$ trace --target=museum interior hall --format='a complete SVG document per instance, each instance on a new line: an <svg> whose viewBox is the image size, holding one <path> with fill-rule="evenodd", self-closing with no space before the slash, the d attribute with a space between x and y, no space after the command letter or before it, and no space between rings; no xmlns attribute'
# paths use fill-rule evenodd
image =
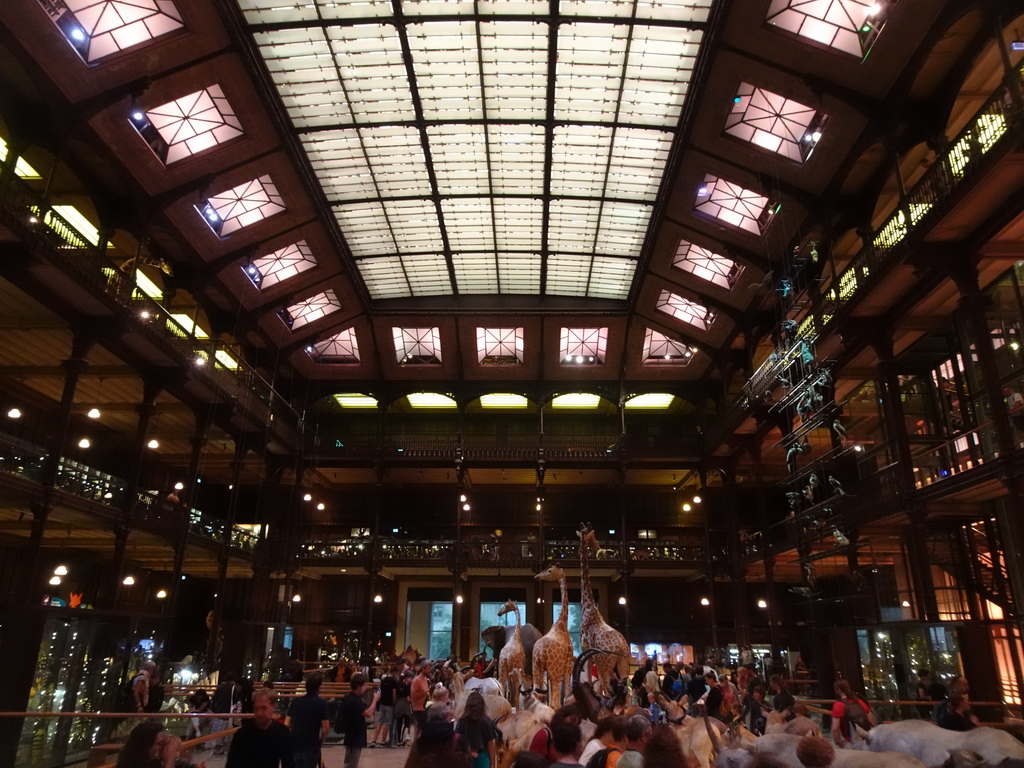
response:
<svg viewBox="0 0 1024 768"><path fill-rule="evenodd" d="M5 0L0 3L0 628L0 712L109 712L130 670L156 659L169 683L185 687L218 672L265 680L284 652L311 668L352 660L375 666L410 648L431 659L489 654L482 633L517 619L497 613L508 600L543 634L565 610L577 654L586 599L627 639L632 660L738 662L746 645L762 665L830 696L837 676L879 701L914 699L917 668L948 682L963 673L995 716L1021 716L1024 652L1024 7L1015 0ZM101 729L88 719L0 718L0 765L60 766L85 758ZM536 577L554 564L565 573L565 587Z"/></svg>

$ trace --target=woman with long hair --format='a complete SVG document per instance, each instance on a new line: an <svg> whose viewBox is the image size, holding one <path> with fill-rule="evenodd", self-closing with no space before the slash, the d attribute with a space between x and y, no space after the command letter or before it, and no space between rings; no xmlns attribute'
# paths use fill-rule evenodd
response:
<svg viewBox="0 0 1024 768"><path fill-rule="evenodd" d="M180 758L181 741L178 737L167 734L162 724L154 721L146 721L137 725L130 733L126 743L119 754L116 768L205 768L205 763L196 765Z"/></svg>
<svg viewBox="0 0 1024 768"><path fill-rule="evenodd" d="M463 716L459 721L456 730L464 742L472 759L471 768L490 768L496 764L496 736L493 724L487 716L483 696L477 691L471 691L467 698Z"/></svg>

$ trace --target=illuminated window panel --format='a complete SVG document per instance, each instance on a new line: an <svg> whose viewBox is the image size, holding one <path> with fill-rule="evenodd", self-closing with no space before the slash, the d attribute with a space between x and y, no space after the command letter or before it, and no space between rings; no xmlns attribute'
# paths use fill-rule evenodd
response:
<svg viewBox="0 0 1024 768"><path fill-rule="evenodd" d="M457 408L458 404L454 399L448 396L438 393L421 392L407 395L407 400L410 406L414 408L437 408L452 409Z"/></svg>
<svg viewBox="0 0 1024 768"><path fill-rule="evenodd" d="M408 297L411 293L401 258L396 257L362 259L356 262L357 266L370 294L371 299L382 299Z"/></svg>
<svg viewBox="0 0 1024 768"><path fill-rule="evenodd" d="M256 259L241 268L256 287L262 290L277 284L316 266L316 261L312 254L311 250L305 239Z"/></svg>
<svg viewBox="0 0 1024 768"><path fill-rule="evenodd" d="M658 331L648 328L645 333L645 337L642 364L646 366L651 365L668 365L683 366L688 365L694 356L694 351L684 343L673 340Z"/></svg>
<svg viewBox="0 0 1024 768"><path fill-rule="evenodd" d="M99 245L100 234L98 228L83 214L73 205L53 205L46 213L44 217L44 223L51 226L58 223L52 214L58 216L82 236L92 245Z"/></svg>
<svg viewBox="0 0 1024 768"><path fill-rule="evenodd" d="M285 210L282 199L268 174L244 183L209 198L202 207L195 207L216 235L223 237Z"/></svg>
<svg viewBox="0 0 1024 768"><path fill-rule="evenodd" d="M317 363L346 364L360 363L358 343L354 328L349 328L334 335L329 338L306 347L307 354Z"/></svg>
<svg viewBox="0 0 1024 768"><path fill-rule="evenodd" d="M91 63L184 27L181 15L171 0L38 0L51 19L72 46L86 62Z"/></svg>
<svg viewBox="0 0 1024 768"><path fill-rule="evenodd" d="M378 406L378 401L373 397L359 393L336 393L334 398L338 405L343 408L352 409L376 409Z"/></svg>
<svg viewBox="0 0 1024 768"><path fill-rule="evenodd" d="M499 366L518 365L522 363L524 346L524 331L522 327L514 328L490 328L476 327L476 334L478 353L478 363L482 365Z"/></svg>
<svg viewBox="0 0 1024 768"><path fill-rule="evenodd" d="M804 162L811 154L821 138L826 117L815 109L793 100L747 83L741 83L733 102L732 109L726 120L724 133L799 163Z"/></svg>
<svg viewBox="0 0 1024 768"><path fill-rule="evenodd" d="M279 314L283 322L294 331L301 327L316 321L341 309L341 305L332 288L313 296L284 309Z"/></svg>
<svg viewBox="0 0 1024 768"><path fill-rule="evenodd" d="M601 399L599 395L587 393L569 393L554 397L551 401L551 407L558 409L595 409L600 405Z"/></svg>
<svg viewBox="0 0 1024 768"><path fill-rule="evenodd" d="M697 303L676 295L663 289L656 305L658 309L680 320L703 330L708 330L715 319L714 313L707 308Z"/></svg>
<svg viewBox="0 0 1024 768"><path fill-rule="evenodd" d="M21 157L18 157L15 167L15 174L19 177L25 179L40 179L42 178L38 172ZM6 141L0 137L0 162L6 162L8 157L8 149Z"/></svg>
<svg viewBox="0 0 1024 768"><path fill-rule="evenodd" d="M439 328L407 328L393 327L393 333L397 362L403 365L440 365L442 361Z"/></svg>
<svg viewBox="0 0 1024 768"><path fill-rule="evenodd" d="M243 134L241 124L219 85L214 85L150 110L133 112L130 122L162 161L168 165L223 143Z"/></svg>
<svg viewBox="0 0 1024 768"><path fill-rule="evenodd" d="M758 236L763 233L780 206L765 196L709 174L707 174L697 192L694 211Z"/></svg>
<svg viewBox="0 0 1024 768"><path fill-rule="evenodd" d="M708 249L696 245L685 240L681 240L678 246L673 263L675 267L691 273L700 278L726 289L732 289L743 268L735 262Z"/></svg>
<svg viewBox="0 0 1024 768"><path fill-rule="evenodd" d="M560 360L567 365L599 365L604 363L607 347L608 328L572 328L562 327L560 333Z"/></svg>
<svg viewBox="0 0 1024 768"><path fill-rule="evenodd" d="M771 0L766 18L767 24L859 58L865 56L880 32L889 13L898 0L889 0L883 3L876 0Z"/></svg>
<svg viewBox="0 0 1024 768"><path fill-rule="evenodd" d="M190 315L183 313L173 313L169 316L189 335L199 339L208 339L209 335L205 330L196 324L194 318Z"/></svg>
<svg viewBox="0 0 1024 768"><path fill-rule="evenodd" d="M542 0L402 0L398 16L377 1L313 0L290 6L263 0L239 0L252 36L373 300L447 295L544 294L624 300L629 294L701 44L710 0L625 3L615 0L573 0L552 17L552 4ZM374 20L349 24L363 12Z"/></svg>
<svg viewBox="0 0 1024 768"><path fill-rule="evenodd" d="M669 408L675 400L675 396L668 393L647 393L636 395L625 401L624 406L627 409L663 410Z"/></svg>
<svg viewBox="0 0 1024 768"><path fill-rule="evenodd" d="M137 291L132 298L140 298L139 293L151 299L158 300L163 298L162 290L149 278L140 270L136 269L134 273Z"/></svg>
<svg viewBox="0 0 1024 768"><path fill-rule="evenodd" d="M509 393L493 393L480 396L480 405L484 408L507 409L526 409L529 405L529 401L525 396Z"/></svg>

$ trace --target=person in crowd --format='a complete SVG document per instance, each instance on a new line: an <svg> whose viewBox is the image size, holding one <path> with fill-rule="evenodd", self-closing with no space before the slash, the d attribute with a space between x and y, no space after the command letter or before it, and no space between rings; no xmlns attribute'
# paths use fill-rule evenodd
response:
<svg viewBox="0 0 1024 768"><path fill-rule="evenodd" d="M972 730L980 725L978 718L972 713L969 701L963 694L954 691L947 699L938 706L936 716L936 725L947 730L960 731Z"/></svg>
<svg viewBox="0 0 1024 768"><path fill-rule="evenodd" d="M416 728L416 739L422 733L427 724L426 707L430 689L428 674L429 669L427 663L422 663L410 686L410 699L413 717Z"/></svg>
<svg viewBox="0 0 1024 768"><path fill-rule="evenodd" d="M870 722L873 715L867 702L856 695L848 681L841 679L835 682L834 688L837 699L832 708L832 730L833 742L838 748L852 743L854 732L854 718L850 712L856 708L863 712Z"/></svg>
<svg viewBox="0 0 1024 768"><path fill-rule="evenodd" d="M193 713L205 713L209 711L210 697L204 689L200 688L195 691L187 700L188 708L188 712ZM191 718L186 733L186 740L198 737L202 735L202 718ZM205 744L200 744L198 748L204 748Z"/></svg>
<svg viewBox="0 0 1024 768"><path fill-rule="evenodd" d="M737 686L732 682L727 674L720 674L718 677L718 682L723 694L725 706L729 712L739 712L741 707L740 694Z"/></svg>
<svg viewBox="0 0 1024 768"><path fill-rule="evenodd" d="M802 738L797 745L797 759L807 768L831 768L835 759L835 750L824 738L812 736Z"/></svg>
<svg viewBox="0 0 1024 768"><path fill-rule="evenodd" d="M746 710L745 724L749 731L755 736L759 736L764 734L766 726L766 710L764 705L765 687L756 685L748 702Z"/></svg>
<svg viewBox="0 0 1024 768"><path fill-rule="evenodd" d="M156 663L152 661L146 661L133 679L131 685L131 693L134 712L146 712L149 703L150 687L150 679L156 675L157 669Z"/></svg>
<svg viewBox="0 0 1024 768"><path fill-rule="evenodd" d="M599 719L593 738L586 744L579 760L582 765L587 766L593 756L602 750L608 750L604 763L603 768L616 768L616 764L625 744L626 718L622 716L612 716Z"/></svg>
<svg viewBox="0 0 1024 768"><path fill-rule="evenodd" d="M787 713L787 719L791 716L793 707L795 704L795 698L788 688L781 674L772 674L769 679L769 689L772 696L772 708L775 712L782 713Z"/></svg>
<svg viewBox="0 0 1024 768"><path fill-rule="evenodd" d="M393 746L399 747L408 743L407 736L412 726L413 711L410 698L413 675L412 670L406 670L399 675L397 687L395 692L394 721L391 731L391 742Z"/></svg>
<svg viewBox="0 0 1024 768"><path fill-rule="evenodd" d="M285 723L290 728L293 757L295 768L320 768L321 760L321 751L329 731L330 719L326 700L318 695L324 678L318 674L311 674L305 681L305 695L295 698L289 708Z"/></svg>
<svg viewBox="0 0 1024 768"><path fill-rule="evenodd" d="M549 763L554 762L555 758L553 743L553 728L563 722L570 722L579 725L582 719L579 711L575 704L567 704L556 710L549 724L535 734L530 745L530 751L542 757Z"/></svg>
<svg viewBox="0 0 1024 768"><path fill-rule="evenodd" d="M934 719L940 703L948 698L948 692L942 684L932 679L930 669L922 668L917 671L917 699L926 703L919 708L921 719Z"/></svg>
<svg viewBox="0 0 1024 768"><path fill-rule="evenodd" d="M252 696L254 718L246 718L232 739L225 764L225 768L294 768L292 747L288 728L283 724L274 720L275 702L271 694L262 689L255 692Z"/></svg>
<svg viewBox="0 0 1024 768"><path fill-rule="evenodd" d="M366 719L373 716L380 695L379 690L375 693L368 707L363 699L367 686L367 678L359 672L350 678L350 692L342 701L338 719L338 731L344 735L345 754L344 759L344 768L357 768L362 750L366 747Z"/></svg>
<svg viewBox="0 0 1024 768"><path fill-rule="evenodd" d="M703 702L704 713L709 717L713 717L721 721L726 722L731 719L722 714L724 698L724 694L718 682L718 678L716 672L708 672L705 676L706 685L708 689Z"/></svg>
<svg viewBox="0 0 1024 768"><path fill-rule="evenodd" d="M644 762L644 752L652 731L652 725L647 715L639 714L629 718L626 725L626 747L618 761L617 768L643 768Z"/></svg>
<svg viewBox="0 0 1024 768"><path fill-rule="evenodd" d="M449 709L429 707L425 721L410 751L409 755L404 768L470 768L470 757L454 728Z"/></svg>
<svg viewBox="0 0 1024 768"><path fill-rule="evenodd" d="M746 694L749 696L753 688L757 685L761 685L767 687L764 680L760 676L757 671L756 665L752 665L747 666L748 671L746 689Z"/></svg>
<svg viewBox="0 0 1024 768"><path fill-rule="evenodd" d="M650 694L656 694L661 691L662 686L659 674L653 658L649 658L645 665L645 674L643 684L643 690L638 695L638 700L642 706L646 705Z"/></svg>
<svg viewBox="0 0 1024 768"><path fill-rule="evenodd" d="M205 762L197 766L180 758L181 740L165 731L163 725L155 721L146 721L138 724L132 729L124 746L119 753L116 768L205 768Z"/></svg>
<svg viewBox="0 0 1024 768"><path fill-rule="evenodd" d="M379 694L379 700L376 715L376 728L373 738L368 746L372 748L377 746L388 747L393 746L390 733L394 719L395 694L398 687L397 672L397 667L393 664L381 678L378 690Z"/></svg>
<svg viewBox="0 0 1024 768"><path fill-rule="evenodd" d="M695 666L692 677L687 687L686 693L689 703L689 716L698 716L698 703L704 696L708 689L703 675L699 673Z"/></svg>
<svg viewBox="0 0 1024 768"><path fill-rule="evenodd" d="M666 662L663 666L662 691L664 695L667 699L674 700L680 695L681 689L681 676L678 670L670 663Z"/></svg>
<svg viewBox="0 0 1024 768"><path fill-rule="evenodd" d="M227 716L236 710L236 703L240 700L241 692L239 686L235 683L234 672L226 672L220 679L210 703L210 712L226 715L224 717L212 718L210 731L211 735L223 732L229 728L230 720ZM227 747L226 741L222 738L215 741L214 754L223 754Z"/></svg>
<svg viewBox="0 0 1024 768"><path fill-rule="evenodd" d="M562 722L552 730L552 740L555 759L551 765L561 768L583 768L579 761L583 747L579 724L568 722Z"/></svg>
<svg viewBox="0 0 1024 768"><path fill-rule="evenodd" d="M162 682L159 669L155 668L150 675L148 681L148 693L144 711L150 713L156 713L160 712L164 702L165 696L165 689Z"/></svg>
<svg viewBox="0 0 1024 768"><path fill-rule="evenodd" d="M673 729L665 723L653 726L643 752L643 762L644 768L677 768L686 765L681 745Z"/></svg>
<svg viewBox="0 0 1024 768"><path fill-rule="evenodd" d="M498 736L491 721L487 716L483 696L477 691L471 691L467 697L462 718L459 721L456 730L469 752L471 759L471 768L491 768L496 765L497 740Z"/></svg>
<svg viewBox="0 0 1024 768"><path fill-rule="evenodd" d="M542 757L527 750L518 752L514 757L510 768L547 768L547 763Z"/></svg>

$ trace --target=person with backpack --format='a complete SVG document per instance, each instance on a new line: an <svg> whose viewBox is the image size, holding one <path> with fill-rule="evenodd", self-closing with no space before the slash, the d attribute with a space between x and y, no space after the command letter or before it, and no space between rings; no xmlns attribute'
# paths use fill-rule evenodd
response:
<svg viewBox="0 0 1024 768"><path fill-rule="evenodd" d="M211 722L210 735L218 734L229 729L231 721L228 716L236 710L236 706L240 704L241 689L234 681L234 673L228 672L222 676L211 700L210 711L214 713L226 715L221 718L213 718ZM213 750L214 754L223 754L229 746L224 738L217 740ZM237 709L240 712L240 705Z"/></svg>
<svg viewBox="0 0 1024 768"><path fill-rule="evenodd" d="M856 695L848 681L841 679L835 682L834 688L837 699L832 708L832 734L834 743L838 748L853 743L854 725L866 731L870 729L877 721L867 702Z"/></svg>
<svg viewBox="0 0 1024 768"><path fill-rule="evenodd" d="M123 696L125 701L124 710L128 712L146 712L149 704L150 686L150 677L155 674L157 666L154 661L147 661L142 666L139 672L130 679L127 684L127 689Z"/></svg>
<svg viewBox="0 0 1024 768"><path fill-rule="evenodd" d="M586 745L580 757L580 763L587 768L615 768L624 746L626 729L626 718L622 716L609 716L599 720L593 737Z"/></svg>

